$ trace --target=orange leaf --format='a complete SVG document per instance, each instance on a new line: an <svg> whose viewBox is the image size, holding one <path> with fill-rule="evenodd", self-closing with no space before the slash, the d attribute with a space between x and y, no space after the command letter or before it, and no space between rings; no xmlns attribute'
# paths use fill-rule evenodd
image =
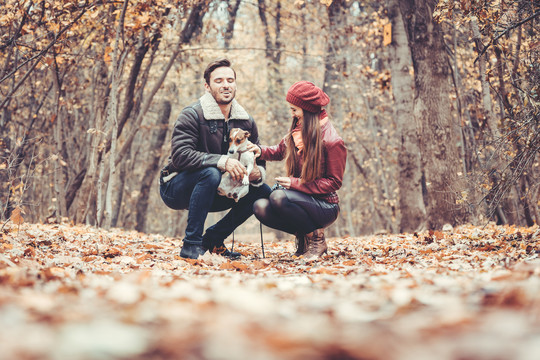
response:
<svg viewBox="0 0 540 360"><path fill-rule="evenodd" d="M239 261L234 261L230 263L232 264L231 265L235 267L235 268L240 270L245 271L248 269L248 265L245 264Z"/></svg>
<svg viewBox="0 0 540 360"><path fill-rule="evenodd" d="M386 46L391 44L392 40L392 27L391 23L387 23L389 24L384 25L383 32L383 46Z"/></svg>
<svg viewBox="0 0 540 360"><path fill-rule="evenodd" d="M146 244L143 246L147 249L151 249L155 250L159 249L163 249L163 247L158 245L150 244Z"/></svg>
<svg viewBox="0 0 540 360"><path fill-rule="evenodd" d="M227 263L222 263L219 268L223 270L233 270L236 268L229 262L225 262Z"/></svg>
<svg viewBox="0 0 540 360"><path fill-rule="evenodd" d="M434 231L434 234L433 235L438 239L443 239L445 237L444 233L443 233L440 231Z"/></svg>

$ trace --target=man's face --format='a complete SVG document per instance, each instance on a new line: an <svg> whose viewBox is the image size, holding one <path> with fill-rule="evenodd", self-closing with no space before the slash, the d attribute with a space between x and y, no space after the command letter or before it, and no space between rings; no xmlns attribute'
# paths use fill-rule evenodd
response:
<svg viewBox="0 0 540 360"><path fill-rule="evenodd" d="M234 98L236 93L236 84L234 72L231 68L227 67L219 67L213 71L210 75L210 84L205 83L206 90L210 92L218 104L223 105L229 104Z"/></svg>

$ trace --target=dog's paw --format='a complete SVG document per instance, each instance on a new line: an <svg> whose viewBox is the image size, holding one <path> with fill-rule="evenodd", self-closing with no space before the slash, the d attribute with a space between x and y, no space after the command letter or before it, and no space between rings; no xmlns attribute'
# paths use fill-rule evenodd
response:
<svg viewBox="0 0 540 360"><path fill-rule="evenodd" d="M249 178L248 176L244 176L242 180L242 185L249 185Z"/></svg>

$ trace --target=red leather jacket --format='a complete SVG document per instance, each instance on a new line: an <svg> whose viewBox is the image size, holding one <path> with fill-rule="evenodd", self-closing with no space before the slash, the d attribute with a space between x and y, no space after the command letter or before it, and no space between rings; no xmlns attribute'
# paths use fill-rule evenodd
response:
<svg viewBox="0 0 540 360"><path fill-rule="evenodd" d="M336 191L341 188L346 163L347 151L343 140L329 121L321 127L321 133L323 140L323 175L312 182L305 183L299 178L291 177L291 189L303 192L331 203L339 203L339 198ZM270 146L261 145L261 159L269 161L278 161L284 159L286 155L286 138L283 138L278 145ZM302 168L303 159L299 159L298 168Z"/></svg>

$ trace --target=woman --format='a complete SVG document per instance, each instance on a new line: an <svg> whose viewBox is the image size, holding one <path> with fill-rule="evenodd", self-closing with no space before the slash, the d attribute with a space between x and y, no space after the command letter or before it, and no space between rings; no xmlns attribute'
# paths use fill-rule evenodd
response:
<svg viewBox="0 0 540 360"><path fill-rule="evenodd" d="M277 184L268 199L259 199L254 204L254 214L264 225L296 235L297 249L295 256L302 256L309 261L316 260L328 251L323 229L335 221L339 213L339 199L336 192L342 185L343 174L345 169L347 151L343 141L329 120L326 112L322 107L329 103L329 97L318 87L307 81L301 81L291 85L286 97L292 113L292 122L289 133L276 146L251 146L252 151L263 160L273 161L286 160L287 176L276 178Z"/></svg>

